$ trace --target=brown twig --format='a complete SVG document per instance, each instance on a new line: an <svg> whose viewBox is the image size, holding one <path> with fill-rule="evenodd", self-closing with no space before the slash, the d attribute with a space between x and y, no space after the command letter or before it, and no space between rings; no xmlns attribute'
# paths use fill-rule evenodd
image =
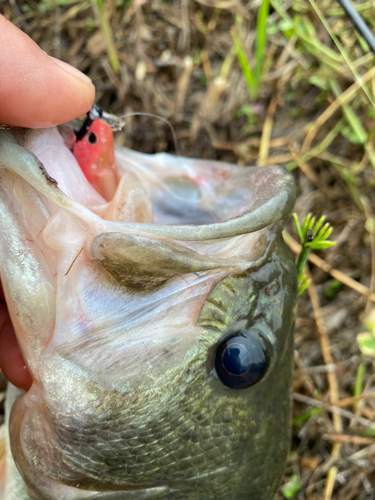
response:
<svg viewBox="0 0 375 500"><path fill-rule="evenodd" d="M307 388L313 397L317 392L317 390L314 383L312 379L307 372L303 362L299 355L300 354L296 351L295 350L294 357L294 361L301 373L304 382Z"/></svg>
<svg viewBox="0 0 375 500"><path fill-rule="evenodd" d="M336 402L335 405L338 407L352 406L355 403L362 400L375 399L375 392L370 392L368 393L364 393L359 396L351 397L346 398Z"/></svg>
<svg viewBox="0 0 375 500"><path fill-rule="evenodd" d="M368 445L375 444L375 439L361 436L354 436L342 434L323 434L321 439L327 440L331 442L338 442L346 444L363 445Z"/></svg>
<svg viewBox="0 0 375 500"><path fill-rule="evenodd" d="M375 289L375 219L372 210L370 202L367 197L363 196L362 195L361 200L364 210L366 218L366 222L365 226L368 232L370 237L371 249L371 272L370 289L373 293ZM365 314L368 314L371 306L370 299L368 299L365 310Z"/></svg>
<svg viewBox="0 0 375 500"><path fill-rule="evenodd" d="M317 119L313 124L311 124L306 135L302 148L302 152L305 154L309 150L314 139L318 131L321 127L343 104L348 103L352 99L353 99L361 87L359 83L355 82L334 101L332 103ZM371 79L375 73L375 68L373 67L364 75L362 79L362 83L364 83Z"/></svg>
<svg viewBox="0 0 375 500"><path fill-rule="evenodd" d="M312 182L320 189L321 189L324 193L325 189L315 173L314 172L303 158L303 157L299 155L296 151L291 148L290 150L294 160L295 160L297 164L301 170L311 182Z"/></svg>
<svg viewBox="0 0 375 500"><path fill-rule="evenodd" d="M331 354L329 341L324 320L321 313L319 299L312 280L307 288L313 309L319 336L323 358L326 365L329 365L335 363ZM339 386L336 372L331 370L326 373L330 390L330 402L334 405L339 399ZM336 414L333 414L333 422L336 433L342 433L342 421L340 415ZM335 444L332 453L334 454L339 451L340 446ZM309 274L307 271L307 278Z"/></svg>
<svg viewBox="0 0 375 500"><path fill-rule="evenodd" d="M338 470L336 467L332 467L329 471L327 477L326 486L324 492L324 500L331 500L334 486Z"/></svg>
<svg viewBox="0 0 375 500"><path fill-rule="evenodd" d="M274 115L277 107L277 93L273 95L273 96L269 104L266 118L264 122L260 144L259 151L258 162L258 166L262 166L266 165L269 155L270 143L273 126Z"/></svg>
<svg viewBox="0 0 375 500"><path fill-rule="evenodd" d="M298 393L293 393L293 399L311 406L316 407L322 408L330 413L339 415L350 420L356 419L359 424L372 429L375 429L375 423L368 419L361 417L356 418L355 414L347 410L343 410L343 409L333 405L329 405L321 401L303 395Z"/></svg>

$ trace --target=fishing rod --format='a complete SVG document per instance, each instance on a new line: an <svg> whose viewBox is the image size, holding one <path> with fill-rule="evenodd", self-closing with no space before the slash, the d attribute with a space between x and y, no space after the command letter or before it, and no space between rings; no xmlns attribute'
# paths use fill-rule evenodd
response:
<svg viewBox="0 0 375 500"><path fill-rule="evenodd" d="M375 39L374 35L358 12L355 9L349 0L337 0L342 7L358 32L364 39L367 43L371 51L375 54Z"/></svg>

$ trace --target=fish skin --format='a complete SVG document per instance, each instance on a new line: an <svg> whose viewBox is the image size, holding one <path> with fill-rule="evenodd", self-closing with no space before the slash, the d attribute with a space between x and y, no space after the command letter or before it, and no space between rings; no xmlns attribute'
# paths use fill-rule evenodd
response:
<svg viewBox="0 0 375 500"><path fill-rule="evenodd" d="M9 255L15 244L19 255L15 272L3 258L1 266L6 295L19 340L35 382L29 392L15 402L10 419L10 432L13 455L33 499L42 500L116 499L213 500L271 500L279 485L289 444L290 402L293 350L293 329L297 284L295 264L282 239L281 224L224 239L202 241L192 239L189 227L166 229L178 239L173 241L174 252L184 255L183 262L191 263L197 252L217 264L200 271L170 277L155 286L139 286L138 280L123 282L93 255L92 241L107 230L137 231L139 225L105 222L55 190L29 177L23 181L9 170L8 163L2 172L3 188L0 199L8 220L1 227L1 255ZM241 390L225 387L213 372L213 360L216 347L225 335L255 327L259 329L270 345L271 362L265 377L254 386ZM33 228L27 228L33 238L45 221L44 239L36 245L23 242L25 214L21 213L7 186L14 186L40 208L32 217ZM53 290L42 312L37 313L48 284ZM81 246L85 249L66 277L64 272ZM169 242L169 237L149 232L146 223L141 230L150 237ZM134 262L138 272L146 279L148 270ZM49 251L48 267L38 252ZM268 176L260 172L260 189ZM16 283L25 275L26 288ZM287 216L288 208L281 212L279 219ZM276 216L269 216L270 222L276 222ZM203 229L212 236L214 229ZM57 281L50 277L56 271ZM282 173L289 184L293 181ZM86 319L76 322L79 315ZM30 178L35 188L29 187Z"/></svg>

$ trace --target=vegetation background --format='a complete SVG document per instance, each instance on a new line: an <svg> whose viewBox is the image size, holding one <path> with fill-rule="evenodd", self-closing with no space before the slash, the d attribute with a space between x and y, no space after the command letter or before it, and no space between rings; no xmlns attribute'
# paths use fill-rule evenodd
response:
<svg viewBox="0 0 375 500"><path fill-rule="evenodd" d="M5 16L37 42L47 53L70 63L90 76L97 90L97 102L104 109L120 115L135 112L152 113L168 119L176 132L181 153L185 156L218 159L245 165L283 164L294 173L298 191L296 210L301 222L310 211L318 217L324 213L334 229L331 238L338 242L330 249L311 256L306 271L312 282L299 300L295 339L295 358L293 439L282 488L277 498L358 500L375 498L375 383L374 374L375 340L375 252L375 136L375 79L374 56L356 33L337 2L330 0L217 0L41 0L0 0L0 9ZM117 133L116 142L143 152L175 151L171 131L165 123L149 116L128 116L124 130ZM372 1L356 1L356 8L375 33L375 8ZM297 234L291 222L287 222L286 240L292 251L298 256Z"/></svg>

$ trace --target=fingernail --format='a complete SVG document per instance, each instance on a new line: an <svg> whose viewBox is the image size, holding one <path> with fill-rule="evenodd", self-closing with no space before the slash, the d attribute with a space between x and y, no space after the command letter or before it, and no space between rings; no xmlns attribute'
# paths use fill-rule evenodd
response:
<svg viewBox="0 0 375 500"><path fill-rule="evenodd" d="M91 83L92 81L89 77L80 71L69 64L62 61L51 56L48 56L50 59L63 69L69 73L77 77L86 82Z"/></svg>

